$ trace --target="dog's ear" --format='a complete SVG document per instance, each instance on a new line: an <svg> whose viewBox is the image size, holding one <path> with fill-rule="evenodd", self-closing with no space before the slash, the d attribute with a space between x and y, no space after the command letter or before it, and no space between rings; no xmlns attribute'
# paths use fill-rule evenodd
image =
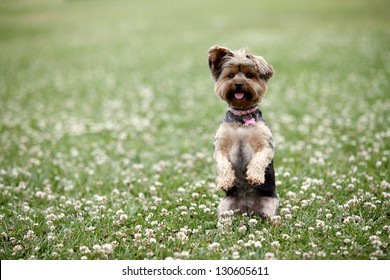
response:
<svg viewBox="0 0 390 280"><path fill-rule="evenodd" d="M259 56L253 56L253 60L254 60L257 67L257 70L259 73L260 78L265 80L266 81L267 81L272 77L274 73L272 65L267 63L263 57Z"/></svg>
<svg viewBox="0 0 390 280"><path fill-rule="evenodd" d="M211 72L214 79L216 81L221 73L222 63L221 63L224 57L228 55L232 55L231 51L227 48L215 45L216 46L211 47L208 52L208 61Z"/></svg>

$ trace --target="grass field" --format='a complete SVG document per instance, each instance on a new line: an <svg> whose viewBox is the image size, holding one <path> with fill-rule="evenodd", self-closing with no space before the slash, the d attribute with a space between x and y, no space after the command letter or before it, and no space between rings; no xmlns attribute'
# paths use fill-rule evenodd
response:
<svg viewBox="0 0 390 280"><path fill-rule="evenodd" d="M390 4L386 0L274 1L218 1L211 0L185 1L21 0L2 0L0 7L0 259L343 259L389 259L390 202ZM279 215L270 221L244 216L233 216L218 224L215 210L224 193L215 188L216 171L213 156L213 136L227 108L213 93L213 83L207 62L207 51L214 43L232 48L249 47L253 53L264 56L274 67L275 73L261 109L274 134L276 145L275 165L279 195L281 199Z"/></svg>

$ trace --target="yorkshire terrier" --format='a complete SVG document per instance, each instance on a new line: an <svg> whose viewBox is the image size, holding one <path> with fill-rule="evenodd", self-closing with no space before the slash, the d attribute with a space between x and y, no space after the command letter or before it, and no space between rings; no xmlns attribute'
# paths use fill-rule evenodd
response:
<svg viewBox="0 0 390 280"><path fill-rule="evenodd" d="M235 51L219 46L212 46L208 52L208 62L215 84L215 91L218 97L228 104L230 108L216 133L214 145L218 176L216 181L217 187L225 191L226 196L220 203L218 207L218 215L219 219L228 211L232 210L239 214L258 215L263 218L269 218L277 214L279 202L275 186L275 177L273 165L274 151L274 145L271 130L265 122L260 111L257 106L262 100L266 93L268 80L273 76L273 67L265 61L263 57L252 55L245 49Z"/></svg>

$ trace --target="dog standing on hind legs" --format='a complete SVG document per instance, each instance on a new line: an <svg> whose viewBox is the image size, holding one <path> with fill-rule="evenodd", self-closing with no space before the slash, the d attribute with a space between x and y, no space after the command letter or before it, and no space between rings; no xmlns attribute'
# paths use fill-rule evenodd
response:
<svg viewBox="0 0 390 280"><path fill-rule="evenodd" d="M245 49L233 51L221 46L214 46L209 49L208 60L210 69L215 82L215 92L220 99L228 103L230 108L216 133L214 145L218 176L216 186L226 192L226 196L220 203L218 207L218 215L220 219L224 212L232 210L241 214L258 215L263 218L269 218L277 214L279 202L275 187L275 178L273 165L274 149L272 134L270 129L265 122L260 111L257 106L262 100L267 90L267 83L273 74L273 68L262 57L251 54Z"/></svg>

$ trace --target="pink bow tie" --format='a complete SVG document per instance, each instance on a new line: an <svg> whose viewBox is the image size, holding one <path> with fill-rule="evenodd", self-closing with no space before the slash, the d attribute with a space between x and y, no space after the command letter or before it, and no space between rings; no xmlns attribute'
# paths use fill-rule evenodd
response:
<svg viewBox="0 0 390 280"><path fill-rule="evenodd" d="M251 125L255 125L256 123L255 118L250 118L252 119L244 119L244 125L248 125L247 126Z"/></svg>

